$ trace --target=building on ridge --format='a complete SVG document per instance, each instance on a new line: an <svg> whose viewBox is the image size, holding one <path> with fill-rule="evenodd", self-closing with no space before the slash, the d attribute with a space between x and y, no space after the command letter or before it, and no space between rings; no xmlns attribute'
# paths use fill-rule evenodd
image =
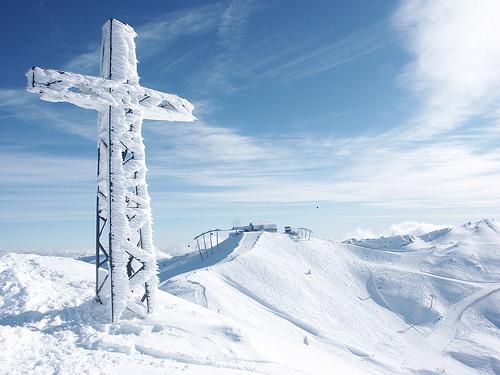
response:
<svg viewBox="0 0 500 375"><path fill-rule="evenodd" d="M277 226L276 224L268 223L262 223L254 224L250 223L250 224L246 226L235 227L231 228L237 232L256 232L261 231L277 233Z"/></svg>

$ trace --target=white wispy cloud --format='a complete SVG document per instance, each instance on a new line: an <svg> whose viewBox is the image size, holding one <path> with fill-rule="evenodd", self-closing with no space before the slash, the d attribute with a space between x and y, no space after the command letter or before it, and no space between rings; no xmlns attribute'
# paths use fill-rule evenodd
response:
<svg viewBox="0 0 500 375"><path fill-rule="evenodd" d="M135 28L138 35L137 41L140 46L139 56L147 57L160 51L181 37L188 35L203 34L215 30L219 27L220 17L224 10L224 6L219 3L215 3L196 7L166 14L160 16Z"/></svg>
<svg viewBox="0 0 500 375"><path fill-rule="evenodd" d="M442 224L434 224L422 222L409 221L396 224L390 225L388 233L391 235L395 235L412 234L417 236L426 234L436 230L453 227L452 225Z"/></svg>
<svg viewBox="0 0 500 375"><path fill-rule="evenodd" d="M339 39L329 40L329 35L305 37L283 46L283 39L270 37L257 41L245 41L244 48L239 49L244 38L248 22L252 14L263 9L263 8L247 1L234 0L224 13L218 33L220 38L219 42L221 49L205 74L206 88L222 90L229 93L250 88L265 82L278 82L291 81L327 72L372 53L394 42L399 36L389 28L388 22L380 22L353 32Z"/></svg>
<svg viewBox="0 0 500 375"><path fill-rule="evenodd" d="M223 4L215 3L181 10L174 12L159 15L134 28L138 35L136 41L139 46L137 53L140 59L148 59L154 56L175 42L180 38L191 35L204 34L208 32L217 30L220 25L220 20L224 10ZM71 58L64 66L65 70L72 71L84 74L97 74L99 68L100 56L100 39L90 44L84 52Z"/></svg>
<svg viewBox="0 0 500 375"><path fill-rule="evenodd" d="M39 98L23 89L4 89L0 88L0 117L7 123L8 119L15 119L20 121L33 123L37 126L47 126L64 133L69 133L87 139L95 140L97 132L97 124L96 115L92 116L92 112L84 110L79 111L60 104L41 102ZM18 142L18 139L13 139L9 142Z"/></svg>
<svg viewBox="0 0 500 375"><path fill-rule="evenodd" d="M284 136L277 138L244 136L236 131L202 124L198 127L194 125L157 127L148 130L156 135L151 138L163 143L161 147L151 142L151 167L155 178L172 177L180 179L189 186L217 188L209 191L201 190L186 194L188 199L213 200L240 202L295 202L318 201L352 202L375 206L395 208L444 207L489 207L500 204L500 198L493 187L500 184L500 152L494 150L484 151L482 142L475 139L450 140L444 139L430 144L426 143L402 142L397 138L385 138L383 145L371 138L343 138L307 135Z"/></svg>
<svg viewBox="0 0 500 375"><path fill-rule="evenodd" d="M31 97L25 90L17 89L0 89L0 109L4 110L8 110L8 108L15 107L20 107L32 103Z"/></svg>
<svg viewBox="0 0 500 375"><path fill-rule="evenodd" d="M0 168L0 173L2 177L2 186L4 194L0 195L0 204L3 208L0 217L0 222L60 219L77 219L88 218L92 213L92 203L95 190L95 182L96 160L75 156L48 155L43 153L24 152L16 150L10 150L3 158Z"/></svg>
<svg viewBox="0 0 500 375"><path fill-rule="evenodd" d="M201 124L161 123L146 123L144 127L145 140L147 148L150 186L156 191L155 210L160 212L174 202L203 207L209 202L213 205L225 202L259 204L265 203L338 202L355 203L374 207L399 209L412 208L488 208L500 206L500 198L495 188L500 184L500 152L495 149L485 152L476 139L456 141L442 140L432 144L399 143L397 139L382 145L367 138L343 138L307 135L283 136L279 138L249 136L232 129ZM70 202L85 189L89 197L93 190L95 167L93 159L50 157L36 157L17 152L4 165L3 175L11 183L6 187L16 191L9 199L18 196L20 201L26 200L26 190L47 186L44 202L55 200ZM161 188L174 183L176 188ZM64 187L64 196L57 190Z"/></svg>
<svg viewBox="0 0 500 375"><path fill-rule="evenodd" d="M63 66L63 69L67 71L74 72L82 74L97 75L99 70L100 56L101 52L97 42L90 47L87 51L80 54L74 57Z"/></svg>
<svg viewBox="0 0 500 375"><path fill-rule="evenodd" d="M170 145L172 162L179 158L186 161L203 161L208 164L226 163L235 162L235 163L258 160L262 160L269 156L269 150L261 145L259 140L242 134L235 130L221 127L209 126L201 121L194 123L178 123L161 126L152 126L147 130L155 134L155 139L151 141L157 146L153 152L158 152L162 149L162 145Z"/></svg>
<svg viewBox="0 0 500 375"><path fill-rule="evenodd" d="M438 229L453 227L452 225L439 224L435 224L423 222L408 221L394 224L387 228L380 230L375 230L371 228L363 228L359 227L355 230L346 233L340 238L345 239L353 238L360 239L371 239L383 236L391 236L412 234L417 236L425 234Z"/></svg>
<svg viewBox="0 0 500 375"><path fill-rule="evenodd" d="M230 50L238 48L239 44L247 26L248 21L248 17L255 5L249 0L233 0L223 12L221 18L217 33L219 39L219 43L225 48Z"/></svg>
<svg viewBox="0 0 500 375"><path fill-rule="evenodd" d="M497 108L496 104L500 98L500 25L496 16L500 11L500 2L493 0L486 0L478 2L443 0L404 0L393 16L394 24L404 36L404 45L413 58L400 77L404 85L414 92L421 105L420 111L413 120L405 136L426 137L461 126L470 118L490 113Z"/></svg>
<svg viewBox="0 0 500 375"><path fill-rule="evenodd" d="M217 31L217 44L216 53L209 63L207 69L201 71L202 78L198 80L206 82L204 89L212 90L216 89L226 92L233 92L240 87L235 86L233 72L236 70L239 63L239 50L243 41L250 16L257 11L261 9L260 5L253 1L247 0L232 0L220 16Z"/></svg>
<svg viewBox="0 0 500 375"><path fill-rule="evenodd" d="M286 50L282 51L246 68L244 73L251 74L260 79L291 80L301 78L331 70L371 53L391 43L397 38L397 34L392 33L385 22L380 22L354 32L340 39L314 46L314 42L310 40L305 41Z"/></svg>
<svg viewBox="0 0 500 375"><path fill-rule="evenodd" d="M41 187L46 187L56 189L63 188L74 183L86 183L95 181L96 160L87 158L49 155L28 153L29 152L11 152L4 156L4 162L1 166L1 173L5 177L3 181L4 188L16 188L21 184L35 191ZM67 172L72 170L72 174Z"/></svg>

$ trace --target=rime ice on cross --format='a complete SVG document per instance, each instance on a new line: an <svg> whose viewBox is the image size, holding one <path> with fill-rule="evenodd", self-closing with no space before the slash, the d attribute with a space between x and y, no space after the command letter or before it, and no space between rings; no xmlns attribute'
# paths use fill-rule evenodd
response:
<svg viewBox="0 0 500 375"><path fill-rule="evenodd" d="M157 282L157 267L152 239L150 201L145 178L146 174L144 147L141 134L142 120L194 121L192 103L176 96L141 87L139 83L134 39L136 35L133 28L112 18L103 25L101 59L101 78L35 67L27 71L28 91L40 94L43 100L55 102L68 102L84 108L98 110L98 126L97 206L96 211L96 295L99 302L109 305L112 322L118 320L126 309L143 316L155 309Z"/></svg>

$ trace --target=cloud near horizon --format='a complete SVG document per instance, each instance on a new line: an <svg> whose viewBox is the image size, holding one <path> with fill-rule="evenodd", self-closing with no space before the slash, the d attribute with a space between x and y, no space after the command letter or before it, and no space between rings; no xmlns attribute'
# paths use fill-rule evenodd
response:
<svg viewBox="0 0 500 375"><path fill-rule="evenodd" d="M393 224L389 227L378 231L368 228L357 228L356 230L345 233L340 240L344 240L354 238L359 240L362 239L374 239L374 238L403 235L409 235L407 234L418 236L423 235L436 230L446 228L452 228L452 225L436 224L421 222L410 221L408 222L402 222L397 224Z"/></svg>

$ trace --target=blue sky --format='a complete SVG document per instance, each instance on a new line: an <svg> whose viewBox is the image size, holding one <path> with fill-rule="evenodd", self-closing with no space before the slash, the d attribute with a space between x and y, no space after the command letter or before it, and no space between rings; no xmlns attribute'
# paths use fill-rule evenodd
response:
<svg viewBox="0 0 500 375"><path fill-rule="evenodd" d="M26 69L34 65L97 75L101 25L112 16L135 27L141 85L186 97L194 104L198 122L192 124L145 121L144 129L156 243L159 248L186 242L201 230L256 221L272 221L280 225L307 226L326 238L341 238L353 233L382 234L392 224L407 221L453 224L499 215L500 201L499 101L500 97L500 26L494 16L500 11L498 2L415 1L256 1L232 0L211 2L203 1L97 2L33 1L28 4L2 3L0 21L3 56L0 84L0 114L2 161L0 169L2 176L0 247L4 249L49 248L89 248L93 247L97 113L61 103L46 103L24 90Z"/></svg>

